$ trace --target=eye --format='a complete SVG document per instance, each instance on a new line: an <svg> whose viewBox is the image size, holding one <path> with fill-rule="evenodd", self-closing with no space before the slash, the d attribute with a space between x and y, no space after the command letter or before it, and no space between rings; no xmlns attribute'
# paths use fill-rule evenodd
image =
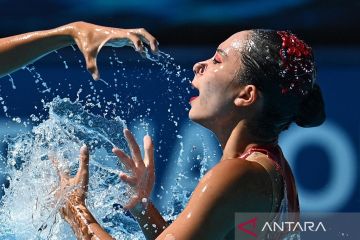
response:
<svg viewBox="0 0 360 240"><path fill-rule="evenodd" d="M222 63L221 59L217 54L213 57L212 61L215 65L216 64Z"/></svg>
<svg viewBox="0 0 360 240"><path fill-rule="evenodd" d="M214 58L213 57L212 62L215 64L221 63L219 61Z"/></svg>

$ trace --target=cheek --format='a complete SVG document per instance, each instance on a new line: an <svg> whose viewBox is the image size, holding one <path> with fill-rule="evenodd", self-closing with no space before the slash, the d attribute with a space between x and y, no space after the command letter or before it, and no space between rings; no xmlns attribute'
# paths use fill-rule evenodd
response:
<svg viewBox="0 0 360 240"><path fill-rule="evenodd" d="M226 96L226 94L228 83L226 78L229 77L223 74L215 74L203 82L203 87L201 93L202 94L206 95L208 97L216 96L216 100L217 99L220 97ZM212 71L216 71L218 69L216 69Z"/></svg>
<svg viewBox="0 0 360 240"><path fill-rule="evenodd" d="M208 74L206 78L202 79L202 87L200 93L199 103L204 107L208 108L209 106L214 109L217 109L223 107L231 100L232 94L229 89L234 77L233 69L228 69L223 66L220 66L210 70L207 74Z"/></svg>
<svg viewBox="0 0 360 240"><path fill-rule="evenodd" d="M209 103L214 104L215 100L218 98L218 94L219 90L217 84L209 82L205 82L207 83L204 83L203 88L201 94L200 103L203 105L205 105Z"/></svg>
<svg viewBox="0 0 360 240"><path fill-rule="evenodd" d="M219 73L217 72L221 73L222 70L223 72L224 66L222 65L220 66L213 69L215 70L211 70L214 72L212 73Z"/></svg>
<svg viewBox="0 0 360 240"><path fill-rule="evenodd" d="M225 106L228 102L227 93L225 90L223 85L219 84L204 84L204 87L202 95L199 100L200 100L200 104L208 114L212 115L212 113L215 113L221 111Z"/></svg>

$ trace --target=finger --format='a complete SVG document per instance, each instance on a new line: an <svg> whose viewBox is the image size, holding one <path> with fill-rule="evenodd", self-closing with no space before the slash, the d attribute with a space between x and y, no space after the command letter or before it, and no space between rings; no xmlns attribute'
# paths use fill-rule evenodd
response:
<svg viewBox="0 0 360 240"><path fill-rule="evenodd" d="M145 166L149 168L149 170L153 170L154 168L154 149L152 141L150 136L149 135L145 135L143 140L144 144L144 154L145 152L144 158L144 162Z"/></svg>
<svg viewBox="0 0 360 240"><path fill-rule="evenodd" d="M142 28L137 29L133 30L133 32L139 35L140 35L143 40L144 41L149 44L151 49L153 53L157 53L158 51L158 43L155 37L149 33L146 29Z"/></svg>
<svg viewBox="0 0 360 240"><path fill-rule="evenodd" d="M133 135L130 131L129 129L124 129L124 134L127 142L130 148L132 155L133 161L134 159L135 164L143 164L142 158L141 156L141 152L139 147Z"/></svg>
<svg viewBox="0 0 360 240"><path fill-rule="evenodd" d="M78 171L76 175L76 178L80 181L83 186L87 186L89 179L89 151L86 145L85 145L80 148L80 156L79 167Z"/></svg>
<svg viewBox="0 0 360 240"><path fill-rule="evenodd" d="M93 76L91 77L95 80L99 80L100 78L100 76L97 65L97 55L96 51L91 52L93 53L84 53L86 54L85 57L86 65L88 72Z"/></svg>
<svg viewBox="0 0 360 240"><path fill-rule="evenodd" d="M83 145L80 149L80 161L79 172L82 173L88 173L89 167L89 151L87 146L85 145Z"/></svg>
<svg viewBox="0 0 360 240"><path fill-rule="evenodd" d="M131 170L135 168L135 165L133 160L125 153L121 150L117 148L113 148L112 151L120 160L125 166L128 170Z"/></svg>
<svg viewBox="0 0 360 240"><path fill-rule="evenodd" d="M99 80L100 78L100 76L97 65L97 61L96 61L98 53L103 45L104 45L106 41L96 48L97 47L89 47L88 44L86 44L84 45L82 41L76 38L75 37L75 41L79 49L82 53L85 59L86 65L86 67L88 71L92 76L94 80Z"/></svg>
<svg viewBox="0 0 360 240"><path fill-rule="evenodd" d="M144 51L144 48L143 43L140 37L136 34L132 32L128 32L127 35L128 39L132 42L135 48L135 50L141 53L145 52Z"/></svg>
<svg viewBox="0 0 360 240"><path fill-rule="evenodd" d="M133 187L134 186L136 186L137 182L137 181L136 177L130 176L122 172L119 175L120 179L128 184Z"/></svg>
<svg viewBox="0 0 360 240"><path fill-rule="evenodd" d="M144 163L147 169L148 175L148 184L147 182L148 187L152 188L153 184L154 186L155 176L154 157L154 149L152 141L150 136L146 135L144 138L144 148L145 152Z"/></svg>

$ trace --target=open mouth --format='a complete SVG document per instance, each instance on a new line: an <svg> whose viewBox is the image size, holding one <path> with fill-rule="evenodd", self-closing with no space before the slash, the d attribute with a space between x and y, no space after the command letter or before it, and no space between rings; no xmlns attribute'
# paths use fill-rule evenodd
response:
<svg viewBox="0 0 360 240"><path fill-rule="evenodd" d="M197 98L198 98L198 96L194 96L192 97L191 97L189 101L190 103Z"/></svg>
<svg viewBox="0 0 360 240"><path fill-rule="evenodd" d="M190 93L189 91L191 97L192 94L192 96L189 101L189 103L190 103L195 100L195 99L199 97L199 91L193 84L191 87Z"/></svg>
<svg viewBox="0 0 360 240"><path fill-rule="evenodd" d="M199 93L198 89L193 86L192 88L191 95L194 95L190 98L189 103L190 103L195 100L195 99L199 97Z"/></svg>

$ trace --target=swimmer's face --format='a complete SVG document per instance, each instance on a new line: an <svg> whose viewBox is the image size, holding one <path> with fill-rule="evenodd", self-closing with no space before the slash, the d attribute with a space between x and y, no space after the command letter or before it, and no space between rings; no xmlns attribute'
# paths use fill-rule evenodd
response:
<svg viewBox="0 0 360 240"><path fill-rule="evenodd" d="M237 108L234 102L239 91L240 86L238 78L239 71L243 71L243 65L241 59L241 52L248 42L249 31L243 31L233 35L222 43L218 47L213 57L207 60L195 64L193 68L195 76L192 82L193 86L199 90L199 96L191 99L191 109L189 113L190 119L211 129L216 126L235 116Z"/></svg>

